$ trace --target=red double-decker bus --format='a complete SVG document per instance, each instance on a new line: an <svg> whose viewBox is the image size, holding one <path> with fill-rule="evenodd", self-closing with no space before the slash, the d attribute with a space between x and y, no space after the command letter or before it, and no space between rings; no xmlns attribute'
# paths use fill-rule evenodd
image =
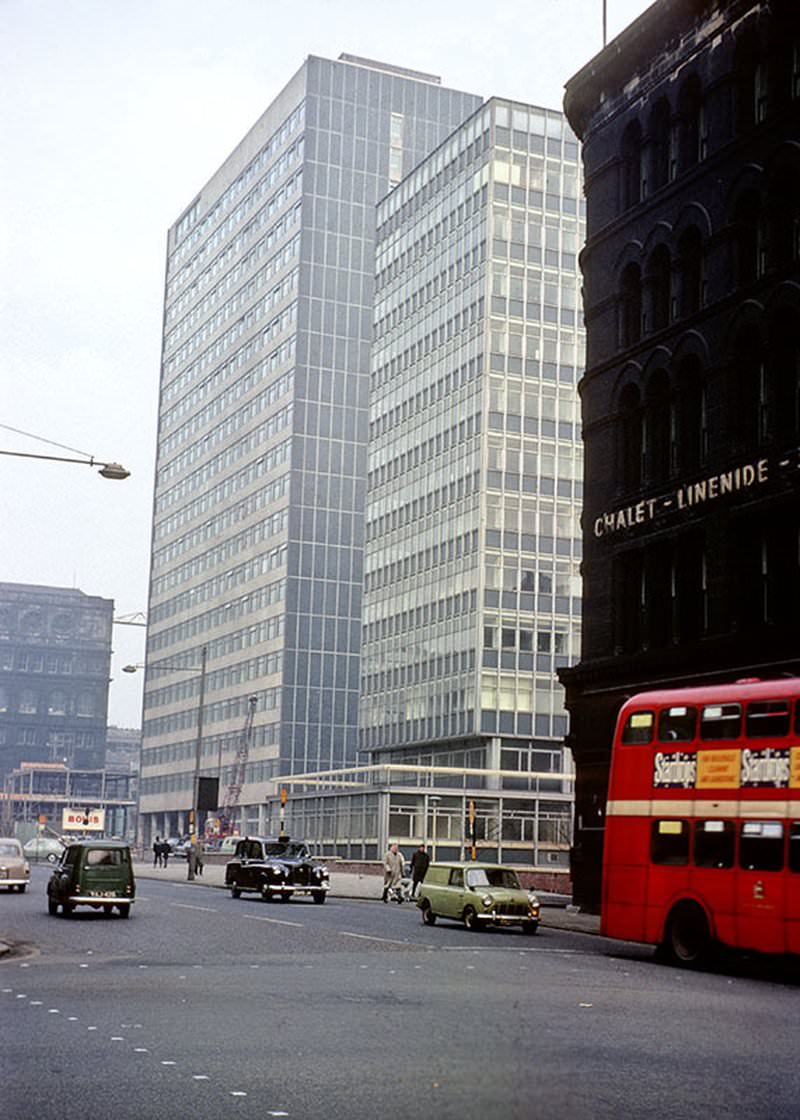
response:
<svg viewBox="0 0 800 1120"><path fill-rule="evenodd" d="M725 685L639 693L623 705L618 718L611 764L604 849L601 928L606 936L659 945L674 963L697 964L717 945L769 953L800 954L800 679L748 680Z"/></svg>

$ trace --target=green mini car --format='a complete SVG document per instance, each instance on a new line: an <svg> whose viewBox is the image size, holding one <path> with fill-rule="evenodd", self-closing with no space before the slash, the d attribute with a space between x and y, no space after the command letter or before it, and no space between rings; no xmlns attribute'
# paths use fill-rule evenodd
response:
<svg viewBox="0 0 800 1120"><path fill-rule="evenodd" d="M71 843L62 854L59 864L50 877L47 889L49 914L56 915L60 905L63 917L69 917L77 905L86 905L110 914L115 907L123 918L129 917L131 905L135 898L135 883L129 845L116 841L98 839Z"/></svg>
<svg viewBox="0 0 800 1120"><path fill-rule="evenodd" d="M460 863L431 863L420 888L418 903L424 924L433 925L438 917L462 921L467 929L476 930L483 928L512 925L519 925L524 933L533 934L537 932L540 916L540 903L535 894L522 888L515 870L494 864Z"/></svg>

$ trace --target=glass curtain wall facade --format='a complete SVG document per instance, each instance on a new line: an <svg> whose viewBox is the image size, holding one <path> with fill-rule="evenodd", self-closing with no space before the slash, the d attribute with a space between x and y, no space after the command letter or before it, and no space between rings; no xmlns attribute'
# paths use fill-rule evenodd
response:
<svg viewBox="0 0 800 1120"><path fill-rule="evenodd" d="M437 78L342 55L338 62L310 57L169 231L154 511L141 786L142 834L183 831L192 796L201 684L205 693L200 773L229 782L251 695L258 700L241 806L245 815L269 794L276 774L341 765L356 759L369 366L374 276L375 206L381 195L479 105L480 98L441 87ZM205 681L198 672L204 647L207 655Z"/></svg>
<svg viewBox="0 0 800 1120"><path fill-rule="evenodd" d="M362 668L361 745L379 759L392 756L422 763L447 757L446 765L487 767L510 771L564 769L561 745L568 724L555 671L579 651L581 454L576 385L584 359L584 337L578 314L579 278L576 255L584 237L577 142L561 113L495 99L482 106L379 205L365 558L365 594Z"/></svg>

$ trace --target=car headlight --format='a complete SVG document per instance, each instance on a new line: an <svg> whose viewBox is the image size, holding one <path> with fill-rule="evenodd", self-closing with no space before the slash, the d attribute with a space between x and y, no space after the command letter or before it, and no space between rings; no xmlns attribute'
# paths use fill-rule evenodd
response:
<svg viewBox="0 0 800 1120"><path fill-rule="evenodd" d="M481 899L483 906L487 909L491 907L492 903L492 897L488 895L484 895Z"/></svg>
<svg viewBox="0 0 800 1120"><path fill-rule="evenodd" d="M540 905L540 901L536 895L530 892L528 896L529 905L533 908L539 909Z"/></svg>

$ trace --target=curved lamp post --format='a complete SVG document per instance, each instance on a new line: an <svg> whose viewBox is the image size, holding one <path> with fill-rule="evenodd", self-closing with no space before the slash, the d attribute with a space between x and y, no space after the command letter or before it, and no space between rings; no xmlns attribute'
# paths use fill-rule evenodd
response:
<svg viewBox="0 0 800 1120"><path fill-rule="evenodd" d="M124 480L130 476L130 472L119 463L109 462L101 462L90 456L88 459L80 458L74 458L13 451L0 449L0 455L49 461L73 463L101 468L97 472L104 478L114 480Z"/></svg>
<svg viewBox="0 0 800 1120"><path fill-rule="evenodd" d="M200 666L192 665L182 665L157 662L150 665L151 671L160 670L199 672L200 678L194 777L192 803L190 812L191 818L191 843L196 845L198 832L199 806L199 779L201 764L204 701L207 657L207 648L204 644L201 651L201 662ZM132 664L123 667L122 671L128 673L134 673L144 666L140 664ZM188 878L194 879L193 869L190 862Z"/></svg>

